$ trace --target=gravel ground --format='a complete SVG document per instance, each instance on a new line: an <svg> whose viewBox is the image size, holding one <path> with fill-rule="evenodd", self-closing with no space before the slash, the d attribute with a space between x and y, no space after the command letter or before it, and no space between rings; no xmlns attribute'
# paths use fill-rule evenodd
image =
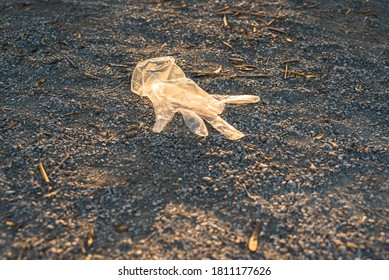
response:
<svg viewBox="0 0 389 280"><path fill-rule="evenodd" d="M389 89L389 2L382 0L317 1L307 2L294 0L264 1L151 1L96 1L56 0L0 1L0 259L389 259ZM221 116L248 136L238 141L229 141L211 128L209 138L202 139L190 133L178 115L161 134L153 134L154 113L150 102L131 93L129 81L136 61L164 55L174 56L179 66L207 92L221 94L253 94L261 97L261 104L229 105ZM42 176L42 168L49 178Z"/></svg>

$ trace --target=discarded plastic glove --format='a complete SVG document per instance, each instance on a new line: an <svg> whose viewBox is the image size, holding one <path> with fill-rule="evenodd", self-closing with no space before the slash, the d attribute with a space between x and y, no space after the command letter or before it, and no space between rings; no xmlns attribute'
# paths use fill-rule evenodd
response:
<svg viewBox="0 0 389 280"><path fill-rule="evenodd" d="M174 57L160 57L139 62L136 66L131 81L131 90L135 93L141 96L147 96L151 101L154 107L156 121L152 131L157 133L161 132L164 128L172 119L176 112L181 113L186 124L192 132L200 136L205 137L209 134L203 119L212 125L217 130L231 140L236 140L245 136L244 134L236 129L218 116L224 109L226 103L236 104L249 103L255 103L260 101L259 97L251 95L241 95L237 96L221 95L210 95L203 90L190 79L186 78L184 72L176 65Z"/></svg>

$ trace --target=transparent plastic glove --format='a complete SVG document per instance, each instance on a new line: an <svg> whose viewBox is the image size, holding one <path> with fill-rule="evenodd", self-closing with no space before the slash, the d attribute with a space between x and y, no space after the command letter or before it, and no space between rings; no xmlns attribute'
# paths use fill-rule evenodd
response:
<svg viewBox="0 0 389 280"><path fill-rule="evenodd" d="M191 80L187 78L182 70L176 65L173 57L160 57L139 62L135 68L131 83L131 90L135 93L141 96L147 96L151 101L154 108L156 121L152 131L160 133L171 120L177 111L182 115L185 123L192 132L205 138L209 133L203 119L210 123L217 130L231 140L237 140L245 135L236 129L218 116L224 109L226 103L236 104L249 103L255 103L260 101L259 97L251 95L241 95L237 96L221 95L211 95L207 93Z"/></svg>

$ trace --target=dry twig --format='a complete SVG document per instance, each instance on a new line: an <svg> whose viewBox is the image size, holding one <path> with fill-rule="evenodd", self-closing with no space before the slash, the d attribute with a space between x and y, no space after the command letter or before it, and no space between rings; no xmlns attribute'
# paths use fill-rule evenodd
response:
<svg viewBox="0 0 389 280"><path fill-rule="evenodd" d="M55 174L62 166L65 162L70 156L70 154L66 154L65 156L59 164L51 171L49 175Z"/></svg>
<svg viewBox="0 0 389 280"><path fill-rule="evenodd" d="M62 52L56 47L54 46L53 48L65 58L74 68L79 69L81 68L68 56Z"/></svg>

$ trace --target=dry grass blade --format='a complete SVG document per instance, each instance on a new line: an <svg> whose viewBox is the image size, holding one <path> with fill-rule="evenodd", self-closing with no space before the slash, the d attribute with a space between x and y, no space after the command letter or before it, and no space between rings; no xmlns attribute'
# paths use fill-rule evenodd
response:
<svg viewBox="0 0 389 280"><path fill-rule="evenodd" d="M108 63L109 66L114 67L125 68L129 68L130 66L122 64L110 63Z"/></svg>
<svg viewBox="0 0 389 280"><path fill-rule="evenodd" d="M83 72L82 74L87 77L95 80L102 80L102 78L100 77L98 77L92 74L87 72Z"/></svg>
<svg viewBox="0 0 389 280"><path fill-rule="evenodd" d="M288 73L293 74L296 76L298 76L305 77L305 73L300 72L292 70L288 70Z"/></svg>
<svg viewBox="0 0 389 280"><path fill-rule="evenodd" d="M235 50L235 48L231 45L228 43L223 41L222 43L232 50Z"/></svg>
<svg viewBox="0 0 389 280"><path fill-rule="evenodd" d="M212 73L216 74L219 74L222 70L222 66L221 66Z"/></svg>
<svg viewBox="0 0 389 280"><path fill-rule="evenodd" d="M80 67L68 56L59 50L58 48L54 47L53 47L56 51L62 55L73 67L79 69Z"/></svg>
<svg viewBox="0 0 389 280"><path fill-rule="evenodd" d="M365 11L357 11L357 13L363 15L367 17L378 17L378 16L377 12L369 10Z"/></svg>
<svg viewBox="0 0 389 280"><path fill-rule="evenodd" d="M361 247L355 243L351 242L346 242L346 246L352 248L357 249Z"/></svg>
<svg viewBox="0 0 389 280"><path fill-rule="evenodd" d="M290 60L286 60L281 63L285 64L288 63L299 62L299 60L297 59L288 59Z"/></svg>
<svg viewBox="0 0 389 280"><path fill-rule="evenodd" d="M121 233L127 231L128 231L129 227L130 226L122 225L116 225L118 226L114 226L114 228L116 232Z"/></svg>
<svg viewBox="0 0 389 280"><path fill-rule="evenodd" d="M93 244L94 240L94 234L95 236L94 231L94 230L95 229L91 228L90 227L89 232L87 243L88 247L89 247Z"/></svg>
<svg viewBox="0 0 389 280"><path fill-rule="evenodd" d="M7 58L10 54L12 52L9 52L0 57L0 62L5 60L5 58Z"/></svg>
<svg viewBox="0 0 389 280"><path fill-rule="evenodd" d="M10 111L15 110L13 108L5 107L0 107L0 110L5 111Z"/></svg>
<svg viewBox="0 0 389 280"><path fill-rule="evenodd" d="M349 8L343 13L346 15L348 15L352 10L353 9Z"/></svg>
<svg viewBox="0 0 389 280"><path fill-rule="evenodd" d="M237 14L247 14L256 16L265 17L272 17L277 18L279 17L275 16L272 14L266 12L256 11L237 10L233 10L234 13Z"/></svg>
<svg viewBox="0 0 389 280"><path fill-rule="evenodd" d="M42 178L44 182L49 183L50 181L48 177L44 167L42 163L40 161L39 166L39 168Z"/></svg>
<svg viewBox="0 0 389 280"><path fill-rule="evenodd" d="M85 254L86 254L86 251L85 240L81 238L80 237L79 242L80 248L82 253Z"/></svg>
<svg viewBox="0 0 389 280"><path fill-rule="evenodd" d="M233 62L240 62L241 63L246 61L242 58L230 57L229 60Z"/></svg>
<svg viewBox="0 0 389 280"><path fill-rule="evenodd" d="M271 19L268 23L267 21L266 26L270 26L276 19L272 18L274 19Z"/></svg>
<svg viewBox="0 0 389 280"><path fill-rule="evenodd" d="M225 7L219 9L214 12L216 13L221 13L227 11L229 8L229 6L225 6Z"/></svg>
<svg viewBox="0 0 389 280"><path fill-rule="evenodd" d="M225 73L218 73L202 71L188 71L188 73L192 74L196 77L211 76L216 77L214 76L219 76L229 78L240 78L238 77L245 78L272 78L275 76L268 74L245 74Z"/></svg>
<svg viewBox="0 0 389 280"><path fill-rule="evenodd" d="M125 68L118 70L122 73L129 73L133 71L129 68Z"/></svg>
<svg viewBox="0 0 389 280"><path fill-rule="evenodd" d="M339 147L339 144L335 143L337 142L330 141L328 142L331 146L337 148L335 147Z"/></svg>
<svg viewBox="0 0 389 280"><path fill-rule="evenodd" d="M26 61L34 63L38 61L38 60L30 56L26 55L23 56L23 57Z"/></svg>
<svg viewBox="0 0 389 280"><path fill-rule="evenodd" d="M59 193L61 189L58 189L54 191L44 195L43 197L45 198L49 198L54 196L58 194Z"/></svg>
<svg viewBox="0 0 389 280"><path fill-rule="evenodd" d="M228 29L229 25L227 21L227 17L226 14L224 14L223 19L223 24L226 29L227 27Z"/></svg>
<svg viewBox="0 0 389 280"><path fill-rule="evenodd" d="M105 91L105 93L108 93L113 91L121 87L127 83L126 79L125 81L120 82L120 83L112 88Z"/></svg>
<svg viewBox="0 0 389 280"><path fill-rule="evenodd" d="M256 78L273 78L274 76L270 74L236 74L235 77L239 77Z"/></svg>
<svg viewBox="0 0 389 280"><path fill-rule="evenodd" d="M311 73L306 73L305 76L305 78L316 78L319 76L317 74Z"/></svg>
<svg viewBox="0 0 389 280"><path fill-rule="evenodd" d="M5 132L14 127L19 123L15 121L8 124L9 125L4 126L2 130L4 131L2 132Z"/></svg>
<svg viewBox="0 0 389 280"><path fill-rule="evenodd" d="M268 30L273 31L284 34L286 34L288 33L284 30L276 28L271 27L267 27Z"/></svg>
<svg viewBox="0 0 389 280"><path fill-rule="evenodd" d="M10 185L12 183L5 180L0 177L0 182L2 182L2 183Z"/></svg>
<svg viewBox="0 0 389 280"><path fill-rule="evenodd" d="M244 71L252 71L258 68L256 67L258 66L245 64L243 65L233 65L233 67L239 70Z"/></svg>
<svg viewBox="0 0 389 280"><path fill-rule="evenodd" d="M315 140L321 140L327 133L327 131L324 131L322 132L312 138Z"/></svg>
<svg viewBox="0 0 389 280"><path fill-rule="evenodd" d="M315 3L307 2L309 3L304 3L302 7L302 8L307 9L311 9L316 7L320 4Z"/></svg>
<svg viewBox="0 0 389 280"><path fill-rule="evenodd" d="M288 70L288 73L293 74L296 76L298 76L308 78L317 78L318 76L317 74L311 73L310 72L306 73L296 71L292 70Z"/></svg>
<svg viewBox="0 0 389 280"><path fill-rule="evenodd" d="M167 47L167 43L165 43L167 42L163 43L161 47L160 47L158 51L161 51Z"/></svg>
<svg viewBox="0 0 389 280"><path fill-rule="evenodd" d="M39 87L44 83L47 81L48 77L47 76L38 81L35 85L35 87Z"/></svg>

